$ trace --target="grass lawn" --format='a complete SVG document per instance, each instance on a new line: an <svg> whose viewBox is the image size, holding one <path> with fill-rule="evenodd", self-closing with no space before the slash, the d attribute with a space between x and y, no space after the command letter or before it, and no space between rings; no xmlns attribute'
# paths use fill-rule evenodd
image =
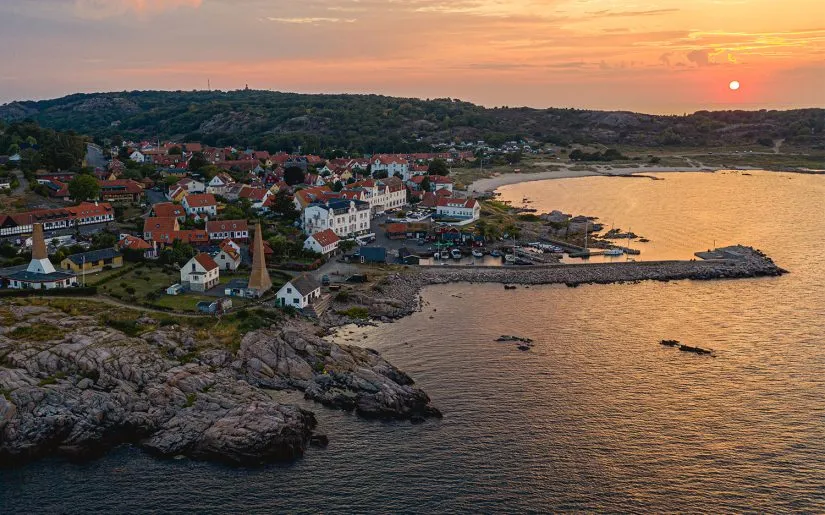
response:
<svg viewBox="0 0 825 515"><path fill-rule="evenodd" d="M176 272L167 272L163 268L143 266L135 268L122 277L116 277L99 286L98 292L128 301L146 302L148 294L164 289L171 285L180 281L180 275Z"/></svg>

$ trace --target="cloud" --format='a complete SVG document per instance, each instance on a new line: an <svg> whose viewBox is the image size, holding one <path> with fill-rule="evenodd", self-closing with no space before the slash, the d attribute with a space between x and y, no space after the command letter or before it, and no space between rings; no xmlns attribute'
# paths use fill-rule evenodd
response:
<svg viewBox="0 0 825 515"><path fill-rule="evenodd" d="M687 57L688 61L692 62L698 66L701 67L709 66L711 64L710 57L711 51L707 49L702 49L700 50L695 50L688 52Z"/></svg>
<svg viewBox="0 0 825 515"><path fill-rule="evenodd" d="M265 20L272 22L290 24L311 24L315 25L323 23L353 23L357 21L357 19L346 19L326 17L266 17Z"/></svg>
<svg viewBox="0 0 825 515"><path fill-rule="evenodd" d="M678 12L680 10L676 8L668 8L666 9L660 9L637 11L617 11L603 10L586 13L593 17L599 18L602 17L606 18L617 17L628 17L649 16L653 16Z"/></svg>
<svg viewBox="0 0 825 515"><path fill-rule="evenodd" d="M199 8L204 0L75 0L74 5L75 14L82 18L101 19L129 14L148 15L155 15L166 11L183 7L190 8Z"/></svg>

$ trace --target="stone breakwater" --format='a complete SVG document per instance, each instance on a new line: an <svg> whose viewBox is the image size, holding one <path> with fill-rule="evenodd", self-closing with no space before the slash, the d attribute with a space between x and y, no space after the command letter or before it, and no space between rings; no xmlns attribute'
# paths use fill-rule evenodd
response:
<svg viewBox="0 0 825 515"><path fill-rule="evenodd" d="M761 252L750 247L733 246L715 250L713 254L726 257L719 259L680 261L630 262L500 267L458 266L422 267L388 277L382 285L383 292L370 307L370 314L377 318L390 319L403 317L415 311L419 305L421 288L428 285L462 282L533 285L552 284L565 284L572 287L584 284L603 284L644 281L701 280L733 279L778 276L787 273Z"/></svg>
<svg viewBox="0 0 825 515"><path fill-rule="evenodd" d="M177 326L160 327L150 319L140 319L147 328L136 337L103 325L95 316L70 316L56 309L39 306L0 305L0 465L10 465L53 454L78 459L94 458L117 444L130 443L152 453L166 457L183 456L238 465L253 465L300 457L310 443L325 443L324 435L315 435L316 419L312 412L274 401L263 388L302 390L306 397L335 408L355 411L365 417L418 420L441 416L410 378L371 350L328 342L316 335L318 326L295 320L246 334L237 352L199 339L193 330Z"/></svg>

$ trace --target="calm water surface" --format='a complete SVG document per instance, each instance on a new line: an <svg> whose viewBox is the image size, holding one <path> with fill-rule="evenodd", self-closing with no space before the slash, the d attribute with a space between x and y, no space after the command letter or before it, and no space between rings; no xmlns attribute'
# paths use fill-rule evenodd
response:
<svg viewBox="0 0 825 515"><path fill-rule="evenodd" d="M762 249L792 273L780 278L730 281L655 283L568 288L551 286L507 291L496 285L449 285L426 289L422 311L399 322L367 330L344 330L343 339L374 347L413 376L445 413L444 421L421 424L367 422L347 414L316 408L331 443L327 450L311 449L305 458L289 465L248 471L189 461L159 461L126 447L94 463L79 465L48 461L0 473L0 512L179 511L216 512L542 512L564 510L627 512L825 512L825 177L770 173L690 174L662 174L665 180L586 178L514 185L501 190L506 199L532 198L536 208L588 214L651 238L642 258L683 258L712 244L747 243ZM717 358L688 355L657 344L664 337L716 349ZM530 353L492 340L511 333L531 337L537 342Z"/></svg>

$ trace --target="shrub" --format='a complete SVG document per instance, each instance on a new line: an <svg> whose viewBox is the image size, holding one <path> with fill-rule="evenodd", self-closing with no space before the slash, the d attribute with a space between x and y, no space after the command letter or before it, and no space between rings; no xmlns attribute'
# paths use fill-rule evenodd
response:
<svg viewBox="0 0 825 515"><path fill-rule="evenodd" d="M352 318L359 319L369 319L369 312L367 308L363 307L353 307L346 310L338 311L338 314Z"/></svg>

